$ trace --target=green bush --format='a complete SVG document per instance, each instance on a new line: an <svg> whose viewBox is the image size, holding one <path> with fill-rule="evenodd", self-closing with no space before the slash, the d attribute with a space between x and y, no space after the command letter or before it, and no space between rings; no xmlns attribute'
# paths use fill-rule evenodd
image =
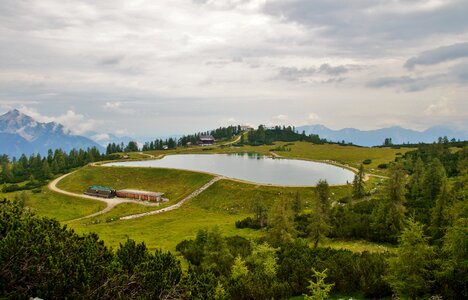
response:
<svg viewBox="0 0 468 300"><path fill-rule="evenodd" d="M370 164L372 161L371 159L365 159L362 163L366 165Z"/></svg>

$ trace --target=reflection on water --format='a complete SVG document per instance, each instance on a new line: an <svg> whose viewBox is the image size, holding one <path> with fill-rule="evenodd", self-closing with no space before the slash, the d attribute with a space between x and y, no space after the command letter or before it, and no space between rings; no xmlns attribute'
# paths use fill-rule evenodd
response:
<svg viewBox="0 0 468 300"><path fill-rule="evenodd" d="M323 163L313 162L300 160L282 159L276 159L254 153L242 153L240 154L194 154L172 155L167 156L159 160L153 160L109 163L105 166L152 167L182 169L212 173L221 175L232 178L263 184L283 185L294 186L306 186L315 185L319 179L323 179L327 180L329 184L345 184L352 181L354 176L353 172L343 168Z"/></svg>

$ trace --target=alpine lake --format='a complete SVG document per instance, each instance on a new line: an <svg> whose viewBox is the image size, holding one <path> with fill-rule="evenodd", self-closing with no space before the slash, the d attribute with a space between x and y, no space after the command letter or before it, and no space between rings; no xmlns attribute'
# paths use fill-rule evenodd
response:
<svg viewBox="0 0 468 300"><path fill-rule="evenodd" d="M348 169L326 163L291 159L276 158L255 154L180 154L178 155L169 155L159 159L149 160L116 162L104 164L106 166L143 167L179 169L201 172L205 172L243 181L259 184L283 186L315 186L319 180L325 180L331 185L338 185L351 183L354 177L354 173Z"/></svg>

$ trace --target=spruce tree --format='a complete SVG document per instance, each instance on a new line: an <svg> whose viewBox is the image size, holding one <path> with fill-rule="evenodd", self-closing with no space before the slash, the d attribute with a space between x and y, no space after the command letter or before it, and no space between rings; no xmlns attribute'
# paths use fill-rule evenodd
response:
<svg viewBox="0 0 468 300"><path fill-rule="evenodd" d="M432 276L431 269L431 261L433 257L433 250L428 244L428 239L424 235L423 230L423 226L414 220L410 219L407 226L404 230L399 239L399 246L396 252L396 256L391 257L387 260L388 264L388 273L383 279L389 284L397 296L413 299L430 291L430 280Z"/></svg>
<svg viewBox="0 0 468 300"><path fill-rule="evenodd" d="M360 199L365 196L365 192L364 185L365 176L363 164L361 164L358 170L358 173L354 175L353 186L353 198L356 199Z"/></svg>

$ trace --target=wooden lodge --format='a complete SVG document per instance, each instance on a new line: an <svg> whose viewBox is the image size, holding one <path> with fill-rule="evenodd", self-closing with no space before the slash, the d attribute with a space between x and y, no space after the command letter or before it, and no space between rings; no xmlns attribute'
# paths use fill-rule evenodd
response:
<svg viewBox="0 0 468 300"><path fill-rule="evenodd" d="M213 136L209 135L207 136L200 136L198 140L198 145L203 146L207 146L215 144L215 140Z"/></svg>
<svg viewBox="0 0 468 300"><path fill-rule="evenodd" d="M87 195L97 197L108 198L112 198L116 196L116 192L115 189L109 187L99 186L90 186L85 192L84 194Z"/></svg>
<svg viewBox="0 0 468 300"><path fill-rule="evenodd" d="M145 201L156 202L160 202L162 199L162 195L165 193L155 192L143 191L139 190L125 189L121 189L123 190L118 190L116 193L117 197L124 198L135 199Z"/></svg>

